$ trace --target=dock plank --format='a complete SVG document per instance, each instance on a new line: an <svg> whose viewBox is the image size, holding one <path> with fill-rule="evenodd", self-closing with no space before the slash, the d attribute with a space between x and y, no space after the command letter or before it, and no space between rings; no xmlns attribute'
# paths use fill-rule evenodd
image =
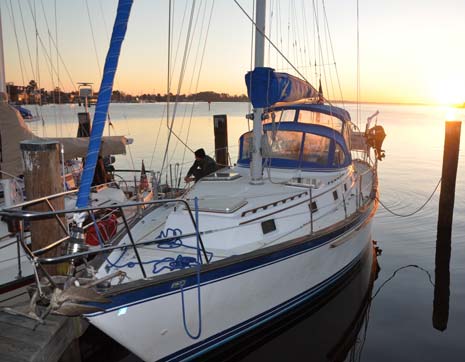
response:
<svg viewBox="0 0 465 362"><path fill-rule="evenodd" d="M26 341L23 341L6 337L0 337L0 344L1 358L2 362L14 361L21 362L26 362L33 361L32 357L36 355L37 349L35 346Z"/></svg>
<svg viewBox="0 0 465 362"><path fill-rule="evenodd" d="M0 312L0 352L2 361L54 362L58 361L70 344L82 335L89 324L84 319L76 317L74 318L51 315L46 318L45 324L38 324L36 327L36 322L25 317L10 315L4 312Z"/></svg>

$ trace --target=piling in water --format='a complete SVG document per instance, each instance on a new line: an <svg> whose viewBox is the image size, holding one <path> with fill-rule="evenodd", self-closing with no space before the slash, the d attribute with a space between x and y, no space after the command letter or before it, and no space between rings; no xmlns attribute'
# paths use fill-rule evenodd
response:
<svg viewBox="0 0 465 362"><path fill-rule="evenodd" d="M435 265L435 282L433 312L433 327L443 332L447 327L449 311L450 281L450 270L449 270L451 251L451 237L454 205L456 180L460 143L461 122L455 121L453 122L446 122L445 138L443 160L441 188L438 219Z"/></svg>
<svg viewBox="0 0 465 362"><path fill-rule="evenodd" d="M214 127L215 149L215 155L216 161L219 166L229 166L228 157L228 145L227 122L227 115L214 115Z"/></svg>

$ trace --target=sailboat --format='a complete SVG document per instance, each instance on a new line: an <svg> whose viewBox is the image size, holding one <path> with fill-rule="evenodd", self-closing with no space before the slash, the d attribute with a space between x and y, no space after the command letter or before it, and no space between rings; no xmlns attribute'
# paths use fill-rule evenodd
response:
<svg viewBox="0 0 465 362"><path fill-rule="evenodd" d="M372 221L378 206L377 161L383 157L370 158L371 148L381 151L380 137L374 132L360 132L355 129L348 112L325 101L320 92L307 82L264 66L265 0L257 0L256 4L255 69L246 75L246 83L253 108L253 130L241 135L237 166L219 170L201 179L181 198L122 204L118 208L148 205L137 220L130 224L125 222L127 233L118 235L117 245L102 248L101 255L73 270L72 280L63 282L63 277L48 276L45 281L37 279L40 294L47 299L44 290L51 290L49 311L66 315L84 315L90 322L145 361L168 361L193 359L283 315L304 303L310 302L329 290L358 264L362 256L372 245ZM118 56L132 4L132 0L121 0L119 5L107 61L110 71L104 73L96 114L104 121ZM27 251L37 264L72 260L74 267L79 260L97 252L77 249L74 253L54 258L36 257L33 252ZM74 219L78 227L87 213L98 208L88 206L88 191L83 180ZM28 220L39 215L12 210L8 216ZM99 146L97 142L88 157L89 174ZM364 157L356 159L351 155L354 150L364 152ZM58 212L41 213L42 217L54 217ZM72 240L78 245L80 236L77 232Z"/></svg>

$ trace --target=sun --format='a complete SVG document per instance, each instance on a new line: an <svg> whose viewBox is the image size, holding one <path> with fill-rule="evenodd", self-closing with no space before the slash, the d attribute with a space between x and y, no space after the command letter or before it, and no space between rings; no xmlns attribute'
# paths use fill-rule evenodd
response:
<svg viewBox="0 0 465 362"><path fill-rule="evenodd" d="M465 82L462 82L458 79L452 79L454 80L442 81L436 84L434 88L435 96L437 103L447 105L461 105L465 103Z"/></svg>
<svg viewBox="0 0 465 362"><path fill-rule="evenodd" d="M455 121L457 118L457 109L452 107L448 107L446 111L446 120L449 121Z"/></svg>

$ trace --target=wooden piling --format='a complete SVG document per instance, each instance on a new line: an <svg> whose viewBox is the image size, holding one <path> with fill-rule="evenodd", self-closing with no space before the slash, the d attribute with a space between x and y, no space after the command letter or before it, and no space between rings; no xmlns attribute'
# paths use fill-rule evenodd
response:
<svg viewBox="0 0 465 362"><path fill-rule="evenodd" d="M219 166L229 166L228 155L228 145L227 122L227 115L214 115L214 127L215 149L215 155L216 161Z"/></svg>
<svg viewBox="0 0 465 362"><path fill-rule="evenodd" d="M454 206L456 180L460 143L461 122L455 121L446 123L445 140L444 147L441 188L439 206L435 263L435 282L433 312L433 327L443 332L447 328L449 311L450 281L451 236Z"/></svg>
<svg viewBox="0 0 465 362"><path fill-rule="evenodd" d="M25 194L28 200L32 200L38 198L63 192L63 185L60 173L61 168L60 163L60 148L59 143L55 141L39 140L28 140L20 142L24 165ZM33 221L30 224L32 250L40 249L57 240L64 236L64 231L62 227L65 224L64 217L59 218L63 225L54 217ZM49 203L45 201L30 206L27 210L40 211L64 210L64 197L51 199ZM45 268L52 275L57 274L57 269L56 265L50 265ZM57 248L43 255L50 257L56 256L60 253Z"/></svg>
<svg viewBox="0 0 465 362"><path fill-rule="evenodd" d="M81 112L79 113L78 114L78 126L77 137L90 137L91 127L91 121L90 114L87 112Z"/></svg>

